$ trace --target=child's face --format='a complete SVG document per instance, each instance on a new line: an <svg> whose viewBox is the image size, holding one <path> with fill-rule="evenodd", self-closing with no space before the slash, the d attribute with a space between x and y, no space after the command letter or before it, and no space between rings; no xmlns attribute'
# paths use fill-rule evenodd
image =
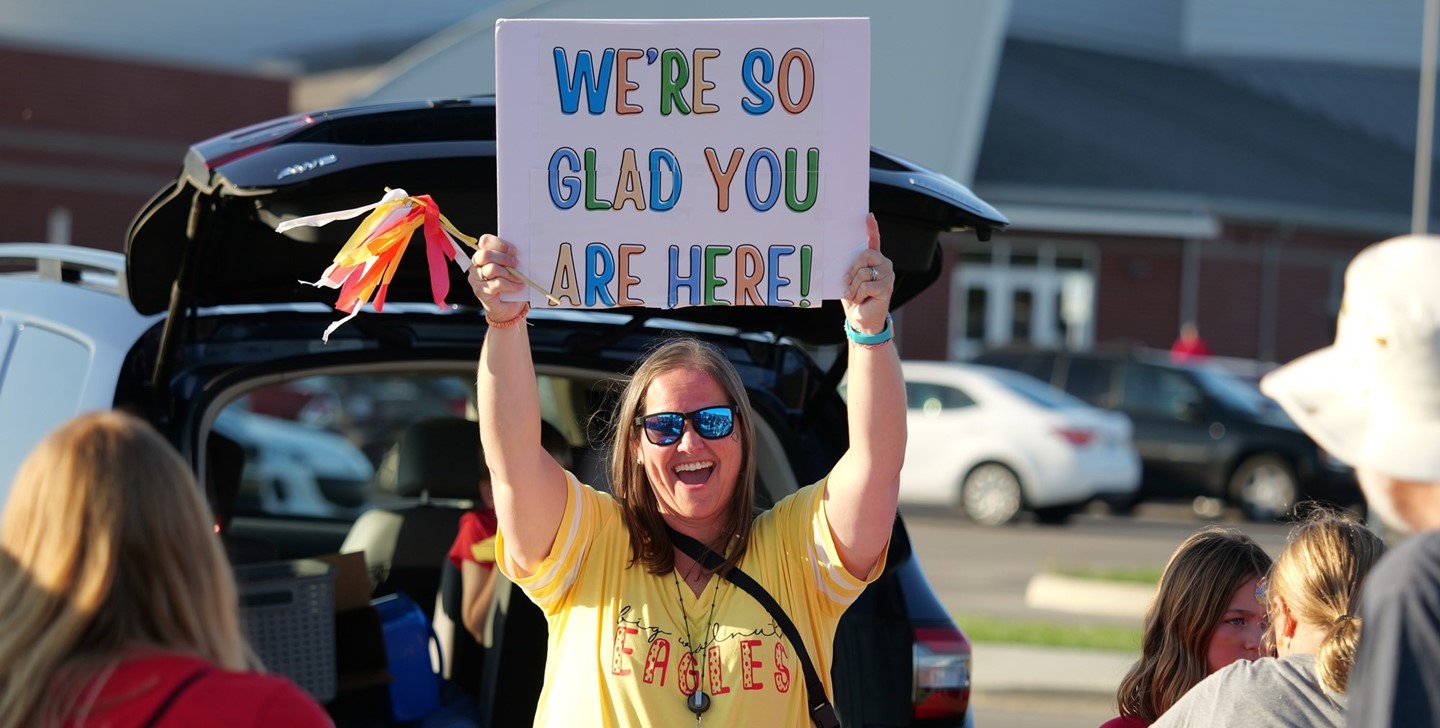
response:
<svg viewBox="0 0 1440 728"><path fill-rule="evenodd" d="M1233 594L1226 612L1211 634L1206 656L1207 672L1211 673L1239 660L1254 660L1261 656L1262 636L1266 627L1266 613L1257 596L1258 577L1241 585Z"/></svg>

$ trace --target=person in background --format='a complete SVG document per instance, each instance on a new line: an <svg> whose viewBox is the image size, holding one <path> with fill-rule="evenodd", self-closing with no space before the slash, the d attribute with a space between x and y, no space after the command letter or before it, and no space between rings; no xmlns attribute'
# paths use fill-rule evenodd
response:
<svg viewBox="0 0 1440 728"><path fill-rule="evenodd" d="M1365 577L1385 552L1383 540L1349 515L1320 513L1293 528L1286 546L1277 558L1263 591L1269 614L1276 656L1235 663L1210 675L1182 697L1153 724L1156 728L1196 727L1217 728L1278 728L1292 726L1343 727L1348 675L1360 636L1359 601Z"/></svg>
<svg viewBox="0 0 1440 728"><path fill-rule="evenodd" d="M1172 343L1171 352L1171 359L1178 363L1190 362L1200 360L1210 356L1211 352L1206 342L1200 336L1197 325L1192 321L1187 321L1182 325L1180 333L1176 340Z"/></svg>
<svg viewBox="0 0 1440 728"><path fill-rule="evenodd" d="M485 629L495 590L495 536L497 527L488 468L482 460L480 490L481 504L461 516L458 533L448 554L449 561L461 572L462 586L461 616L464 626L475 639L483 643ZM562 468L568 470L572 468L573 453L569 442L558 428L542 420L541 445Z"/></svg>
<svg viewBox="0 0 1440 728"><path fill-rule="evenodd" d="M188 466L160 435L139 419L115 411L80 415L45 437L22 463L14 479L0 532L0 728L114 728L212 725L299 728L332 725L322 707L287 679L251 671L258 666L242 635L234 576L215 530L216 522Z"/></svg>
<svg viewBox="0 0 1440 728"><path fill-rule="evenodd" d="M1370 511L1400 534L1412 534L1393 549L1368 580L1359 614L1365 626L1349 685L1348 725L1372 728L1440 725L1440 672L1434 665L1440 650L1440 285L1440 236L1402 236L1367 247L1348 266L1334 344L1289 363L1263 378L1260 385L1324 450L1355 468Z"/></svg>
<svg viewBox="0 0 1440 728"><path fill-rule="evenodd" d="M1265 610L1256 597L1258 583L1270 569L1271 559L1253 539L1233 529L1210 525L1189 537L1173 553L1164 569L1154 599L1146 614L1142 636L1142 655L1122 681L1117 694L1120 716L1103 724L1100 728L1142 728L1149 725L1206 676L1238 660L1251 660L1260 658Z"/></svg>

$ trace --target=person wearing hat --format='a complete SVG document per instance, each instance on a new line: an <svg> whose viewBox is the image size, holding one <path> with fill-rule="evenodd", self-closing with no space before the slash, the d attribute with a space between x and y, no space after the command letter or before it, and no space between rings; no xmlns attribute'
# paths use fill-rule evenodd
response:
<svg viewBox="0 0 1440 728"><path fill-rule="evenodd" d="M1402 236L1367 247L1349 264L1334 344L1289 363L1263 378L1260 386L1323 448L1355 469L1370 510L1396 531L1413 534L1386 556L1366 580L1359 614L1364 630L1349 680L1347 718L1349 726L1440 726L1440 672L1432 663L1440 652L1440 236Z"/></svg>

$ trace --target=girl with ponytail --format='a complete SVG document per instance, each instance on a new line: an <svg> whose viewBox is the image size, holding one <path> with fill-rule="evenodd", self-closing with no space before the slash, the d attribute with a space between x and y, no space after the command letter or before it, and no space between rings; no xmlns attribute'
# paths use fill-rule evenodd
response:
<svg viewBox="0 0 1440 728"><path fill-rule="evenodd" d="M1262 602L1267 606L1271 623L1269 636L1275 655L1252 662L1238 662L1215 673L1191 690L1154 724L1158 728L1193 726L1336 726L1344 726L1347 680L1362 626L1357 614L1363 580L1385 551L1381 539L1350 516L1320 512L1295 527L1262 589Z"/></svg>

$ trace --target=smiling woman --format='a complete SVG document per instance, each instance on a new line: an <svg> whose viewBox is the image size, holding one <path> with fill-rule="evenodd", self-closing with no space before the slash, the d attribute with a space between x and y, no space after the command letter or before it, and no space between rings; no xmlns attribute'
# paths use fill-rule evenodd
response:
<svg viewBox="0 0 1440 728"><path fill-rule="evenodd" d="M882 571L895 514L905 435L904 387L887 315L896 275L879 249L879 226L868 219L869 244L847 271L844 307L849 348L849 449L823 480L803 488L756 516L756 415L738 372L719 348L694 338L680 337L662 343L639 362L618 399L609 456L613 497L581 483L540 450L538 392L524 318L529 308L501 296L523 290L512 245L486 235L470 269L470 281L490 321L477 376L480 431L491 475L499 530L496 563L546 613L551 629L537 723L624 726L658 725L709 719L720 725L839 725L828 701L835 630L846 609Z"/></svg>

